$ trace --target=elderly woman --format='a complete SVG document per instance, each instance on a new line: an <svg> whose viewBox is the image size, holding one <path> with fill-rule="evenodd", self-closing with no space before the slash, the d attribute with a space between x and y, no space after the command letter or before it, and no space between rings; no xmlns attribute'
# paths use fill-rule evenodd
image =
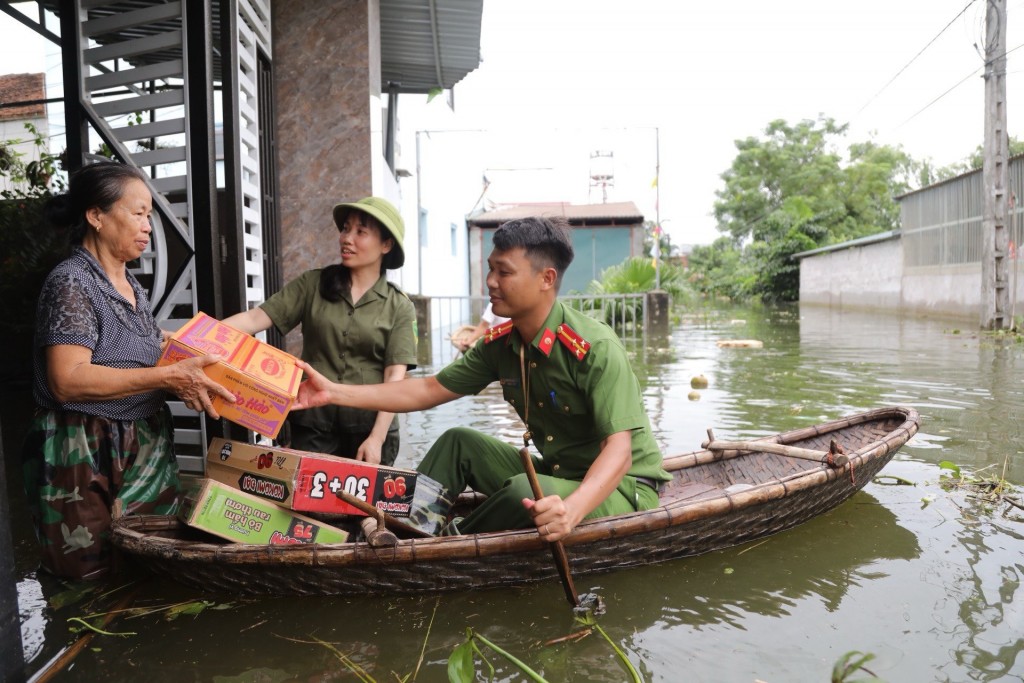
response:
<svg viewBox="0 0 1024 683"><path fill-rule="evenodd" d="M397 209L384 198L370 197L334 206L333 215L338 231L340 263L305 272L257 308L229 317L224 322L251 335L274 326L283 334L301 324L303 338L302 359L328 377L347 384L371 384L401 380L416 363L415 309L408 297L386 278L385 271L403 266L404 223ZM327 406L289 416L292 448L353 458L375 464L393 465L399 450L398 424L394 414L336 406Z"/></svg>
<svg viewBox="0 0 1024 683"><path fill-rule="evenodd" d="M191 408L218 418L210 402L214 393L233 401L232 393L207 377L202 368L218 359L210 355L157 368L163 334L155 321L145 291L125 266L140 256L150 242L152 199L140 169L110 161L88 165L71 176L67 194L53 198L47 208L48 219L57 227L70 228L72 253L49 274L38 299L33 364L33 393L38 406L23 447L25 484L43 554L43 568L67 578L98 578L109 571L111 509L118 500L126 514L173 512L178 492L178 469L174 453L171 416L166 404L167 391L177 395Z"/></svg>

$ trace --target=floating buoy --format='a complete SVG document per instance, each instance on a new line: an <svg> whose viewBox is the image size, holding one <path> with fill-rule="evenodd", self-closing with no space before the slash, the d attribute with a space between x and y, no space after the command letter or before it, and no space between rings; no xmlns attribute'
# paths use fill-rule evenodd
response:
<svg viewBox="0 0 1024 683"><path fill-rule="evenodd" d="M701 397L700 393L696 391L692 391L688 393L688 399L691 401L699 401Z"/></svg>
<svg viewBox="0 0 1024 683"><path fill-rule="evenodd" d="M708 387L708 381L706 377L702 374L692 378L690 384L693 389L704 389Z"/></svg>
<svg viewBox="0 0 1024 683"><path fill-rule="evenodd" d="M721 348L763 348L763 342L759 340L749 339L742 339L740 340L720 340L716 342L717 346Z"/></svg>

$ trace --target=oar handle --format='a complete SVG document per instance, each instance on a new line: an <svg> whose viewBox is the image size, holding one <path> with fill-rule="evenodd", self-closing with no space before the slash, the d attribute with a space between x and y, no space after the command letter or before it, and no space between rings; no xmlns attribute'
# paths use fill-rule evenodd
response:
<svg viewBox="0 0 1024 683"><path fill-rule="evenodd" d="M710 439L702 443L703 448L713 451L726 451L731 450L740 451L767 452L794 458L809 460L839 468L845 466L848 462L848 458L845 454L826 451L818 451L771 442L761 441L725 441L715 440L712 432L708 429Z"/></svg>
<svg viewBox="0 0 1024 683"><path fill-rule="evenodd" d="M561 541L551 541L550 544L554 561L562 582L566 597L570 604L574 607L580 606L580 601L572 579L567 553ZM542 498L544 494L540 484L528 449L522 447L519 451L523 466L532 490L535 500Z"/></svg>
<svg viewBox="0 0 1024 683"><path fill-rule="evenodd" d="M431 535L377 508L373 505L339 488L335 493L337 498L376 519L379 527L402 531L404 533L410 535L429 538Z"/></svg>

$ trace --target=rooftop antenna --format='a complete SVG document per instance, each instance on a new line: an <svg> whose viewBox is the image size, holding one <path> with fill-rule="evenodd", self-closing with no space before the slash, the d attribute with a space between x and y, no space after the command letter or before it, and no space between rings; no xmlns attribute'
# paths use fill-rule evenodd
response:
<svg viewBox="0 0 1024 683"><path fill-rule="evenodd" d="M588 195L589 202L595 188L600 188L601 192L601 203L607 203L608 197L608 187L614 187L614 169L613 152L609 151L595 151L590 154L590 192Z"/></svg>

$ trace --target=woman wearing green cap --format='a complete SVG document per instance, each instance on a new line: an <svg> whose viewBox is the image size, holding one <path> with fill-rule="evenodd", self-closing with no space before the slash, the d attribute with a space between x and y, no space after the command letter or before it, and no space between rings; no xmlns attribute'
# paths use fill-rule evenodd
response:
<svg viewBox="0 0 1024 683"><path fill-rule="evenodd" d="M404 223L397 209L388 200L371 196L355 202L338 204L332 211L339 233L341 263L305 272L258 307L226 318L223 322L251 335L275 326L283 335L300 324L303 338L302 359L327 376L347 384L368 384L401 380L416 363L415 310L407 295L386 279L385 271L403 266ZM399 449L398 424L394 414L333 406L295 413L290 418L292 448L353 458L376 464L393 465Z"/></svg>

